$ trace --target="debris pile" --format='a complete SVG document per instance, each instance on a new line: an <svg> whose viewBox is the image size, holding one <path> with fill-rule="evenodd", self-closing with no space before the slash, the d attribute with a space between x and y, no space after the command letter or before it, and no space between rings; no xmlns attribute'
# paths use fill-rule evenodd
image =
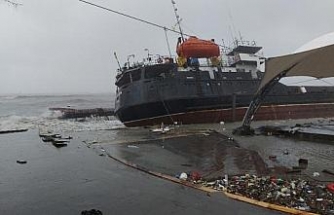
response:
<svg viewBox="0 0 334 215"><path fill-rule="evenodd" d="M325 185L300 179L296 179L286 180L279 178L267 176L265 177L259 177L255 175L249 175L248 174L241 176L234 176L226 180L217 180L213 185L213 189L223 189L230 193L241 195L253 199L270 203L294 208L305 211L313 212L321 214L334 214L334 190L332 190L330 184L326 186Z"/></svg>

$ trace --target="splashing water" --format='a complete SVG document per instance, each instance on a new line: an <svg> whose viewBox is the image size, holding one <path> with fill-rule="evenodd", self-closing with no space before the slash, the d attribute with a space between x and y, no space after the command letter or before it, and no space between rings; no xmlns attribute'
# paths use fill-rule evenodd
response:
<svg viewBox="0 0 334 215"><path fill-rule="evenodd" d="M124 125L114 117L92 117L76 120L78 119L58 119L62 114L58 111L49 111L48 107L63 107L70 104L73 107L83 108L92 107L111 107L112 96L108 95L80 95L70 96L0 96L0 102L1 106L0 113L0 130L31 129L39 129L57 131L88 131L114 129L124 127Z"/></svg>

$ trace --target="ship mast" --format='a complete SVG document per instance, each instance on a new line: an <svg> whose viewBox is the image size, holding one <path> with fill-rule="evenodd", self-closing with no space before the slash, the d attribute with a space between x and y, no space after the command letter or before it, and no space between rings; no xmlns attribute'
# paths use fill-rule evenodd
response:
<svg viewBox="0 0 334 215"><path fill-rule="evenodd" d="M177 12L176 4L174 0L171 0L172 6L173 4L174 13L176 18L177 24L179 28L179 31L181 36L182 42L184 42L184 38L183 33L180 22L180 18Z"/></svg>

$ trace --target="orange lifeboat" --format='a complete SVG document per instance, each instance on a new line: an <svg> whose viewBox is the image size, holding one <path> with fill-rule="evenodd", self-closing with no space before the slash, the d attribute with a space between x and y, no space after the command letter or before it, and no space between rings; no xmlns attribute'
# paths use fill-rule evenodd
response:
<svg viewBox="0 0 334 215"><path fill-rule="evenodd" d="M190 37L190 38L183 42L177 45L177 54L181 57L190 58L188 57L197 58L205 58L218 57L220 54L219 46L212 41L199 39L196 37Z"/></svg>

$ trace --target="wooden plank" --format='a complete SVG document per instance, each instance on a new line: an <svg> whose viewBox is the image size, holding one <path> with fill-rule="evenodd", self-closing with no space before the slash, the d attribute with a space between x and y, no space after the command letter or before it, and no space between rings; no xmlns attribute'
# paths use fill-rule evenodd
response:
<svg viewBox="0 0 334 215"><path fill-rule="evenodd" d="M0 130L0 134L14 133L19 132L25 132L29 130L27 129L15 129L11 130Z"/></svg>

